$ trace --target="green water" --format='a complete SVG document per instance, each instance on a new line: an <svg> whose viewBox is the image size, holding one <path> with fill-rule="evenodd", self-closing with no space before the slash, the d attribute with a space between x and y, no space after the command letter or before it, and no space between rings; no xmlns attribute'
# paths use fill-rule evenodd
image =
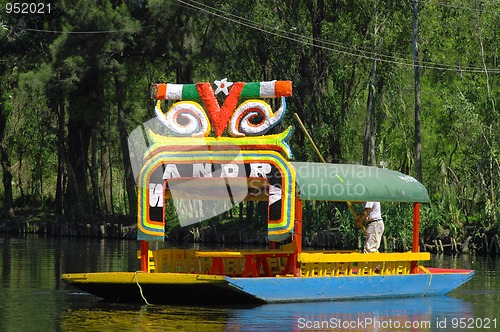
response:
<svg viewBox="0 0 500 332"><path fill-rule="evenodd" d="M60 274L67 273L109 271L133 271L139 269L139 261L134 257L139 245L136 241L127 241L69 238L17 237L2 236L0 240L1 253L0 276L1 285L0 318L0 331L295 331L318 330L398 330L427 331L476 330L479 326L486 330L500 330L500 313L499 282L495 273L500 266L498 258L433 255L427 266L474 269L476 273L473 279L447 296L422 298L263 305L254 307L220 306L201 307L187 306L130 305L105 303L90 295L69 287L60 281Z"/></svg>

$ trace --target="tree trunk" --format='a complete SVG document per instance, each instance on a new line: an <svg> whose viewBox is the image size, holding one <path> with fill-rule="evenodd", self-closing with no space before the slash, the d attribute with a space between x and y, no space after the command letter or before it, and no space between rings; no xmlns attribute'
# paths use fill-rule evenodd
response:
<svg viewBox="0 0 500 332"><path fill-rule="evenodd" d="M243 221L243 202L240 202L239 205L239 222L242 223Z"/></svg>
<svg viewBox="0 0 500 332"><path fill-rule="evenodd" d="M55 206L55 214L58 216L62 216L64 212L63 205L64 207L64 186L63 184L65 156L65 113L64 98L61 96L57 96L58 101L57 104L57 117L58 121L57 134L57 178L56 183Z"/></svg>
<svg viewBox="0 0 500 332"><path fill-rule="evenodd" d="M340 122L341 124L345 123L347 115L347 112L355 83L356 77L356 69L359 61L359 57L358 57L353 61L349 79L342 90L341 115Z"/></svg>
<svg viewBox="0 0 500 332"><path fill-rule="evenodd" d="M104 92L104 74L97 58L91 58L88 62L88 69L78 82L78 84L69 96L68 114L69 114L67 126L68 136L67 140L68 148L68 171L69 179L65 202L71 210L66 210L65 214L71 213L75 219L87 215L92 215L98 207L93 205L92 194L88 189L89 173L89 150L93 131L96 129L105 111Z"/></svg>
<svg viewBox="0 0 500 332"><path fill-rule="evenodd" d="M180 55L180 59L177 65L176 75L177 77L177 83L183 84L187 83L191 83L193 78L193 74L192 57L193 57L195 41L196 39L194 35L193 26L194 19L192 16L188 16L183 23L179 17L179 24L181 28L180 30L183 34L183 42L182 46L179 50Z"/></svg>
<svg viewBox="0 0 500 332"><path fill-rule="evenodd" d="M15 216L14 207L13 197L12 182L12 174L10 169L11 165L8 156L7 152L2 143L1 144L2 139L0 139L0 159L2 167L2 179L4 187L4 208L7 216L11 217ZM2 132L0 135L4 136Z"/></svg>
<svg viewBox="0 0 500 332"><path fill-rule="evenodd" d="M375 137L376 133L375 116L376 92L377 68L377 57L375 56L372 61L372 68L370 76L370 82L368 88L367 111L367 115L364 128L363 162L363 165L375 166L376 163L375 158ZM378 34L379 27L378 24L377 1L373 1L373 13L374 17L373 28L373 46L374 52L376 55L379 47Z"/></svg>
<svg viewBox="0 0 500 332"><path fill-rule="evenodd" d="M117 123L120 139L125 180L126 190L128 199L130 215L135 216L137 212L137 195L134 176L132 170L130 158L130 153L128 145L128 136L126 128L124 107L123 102L125 94L123 83L116 72L114 76L116 90L117 102Z"/></svg>
<svg viewBox="0 0 500 332"><path fill-rule="evenodd" d="M487 146L489 157L489 184L488 189L490 206L489 211L491 210L493 222L497 223L497 216L495 207L496 203L495 185L494 181L497 176L495 173L493 165L493 161L495 154L493 147L494 136L493 133L493 115L496 114L495 103L492 93L490 83L489 75L486 64L484 49L480 17L478 14L478 32L481 54L481 58L485 75L485 82L487 93L487 110L486 112L487 116L486 123L489 124L486 138L484 133L483 136L483 142L484 140ZM494 62L496 65L496 51ZM495 33L495 43L496 41L496 31Z"/></svg>
<svg viewBox="0 0 500 332"><path fill-rule="evenodd" d="M375 126L375 103L376 95L375 86L377 66L377 60L373 58L372 67L369 88L369 92L367 102L367 115L364 128L364 134L363 157L363 165L375 166L375 135L376 131Z"/></svg>
<svg viewBox="0 0 500 332"><path fill-rule="evenodd" d="M91 137L91 162L90 173L92 196L92 203L94 211L101 213L100 198L99 184L98 159L98 149L97 138L98 134L94 128Z"/></svg>
<svg viewBox="0 0 500 332"><path fill-rule="evenodd" d="M418 181L422 182L422 153L421 140L420 107L420 90L421 92L420 83L420 67L418 49L418 17L419 13L418 0L413 0L412 3L413 16L412 19L412 45L414 61L414 80L415 102L415 158L416 176Z"/></svg>
<svg viewBox="0 0 500 332"><path fill-rule="evenodd" d="M113 184L113 168L112 157L110 149L111 149L111 144L108 144L107 150L109 169L109 177L108 186L108 190L107 190L109 194L108 198L110 209L111 215L113 216L115 215L114 206Z"/></svg>
<svg viewBox="0 0 500 332"><path fill-rule="evenodd" d="M247 205L246 220L247 224L250 225L253 221L254 207L255 203L252 201L247 201Z"/></svg>
<svg viewBox="0 0 500 332"><path fill-rule="evenodd" d="M316 129L320 127L323 121L322 107L320 106L325 86L324 82L325 78L324 65L324 50L320 47L313 47L310 52L303 49L300 56L299 65L300 75L302 78L302 83L305 88L303 92L297 90L298 95L309 96L311 97L305 100L308 105L312 100L315 106L314 111L302 118L309 128L313 137L314 137ZM312 30L312 41L314 45L318 46L318 41L322 39L322 25L325 15L325 7L324 0L311 0L306 2L310 17L310 21Z"/></svg>
<svg viewBox="0 0 500 332"><path fill-rule="evenodd" d="M324 50L320 47L314 47L313 50L314 55L313 72L312 71L313 77L313 93L316 104L321 106L321 101L326 91L325 85L326 87L325 79L326 75L325 70ZM312 1L308 1L309 9L311 16L313 43L316 44L323 38L322 31L322 27L325 16L325 5L324 0L316 0ZM323 116L321 107L316 107L316 113L317 125L320 126L323 124Z"/></svg>
<svg viewBox="0 0 500 332"><path fill-rule="evenodd" d="M65 200L70 210L65 210L75 217L82 211L90 212L90 205L87 188L88 179L87 166L87 157L90 143L91 129L83 122L76 119L70 115L68 122L68 172L68 186Z"/></svg>
<svg viewBox="0 0 500 332"><path fill-rule="evenodd" d="M14 207L12 184L12 180L11 165L8 154L6 149L4 140L6 128L7 118L7 111L4 106L4 100L0 98L0 161L2 169L2 180L4 188L4 206L5 212L7 216L11 217L15 216Z"/></svg>

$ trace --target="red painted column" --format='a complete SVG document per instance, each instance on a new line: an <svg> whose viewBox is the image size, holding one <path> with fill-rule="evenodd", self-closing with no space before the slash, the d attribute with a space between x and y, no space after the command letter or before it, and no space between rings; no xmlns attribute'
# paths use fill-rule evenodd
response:
<svg viewBox="0 0 500 332"><path fill-rule="evenodd" d="M148 243L147 241L142 240L140 241L141 247L141 271L148 273L149 271L148 266L149 262L149 258L148 251L149 250Z"/></svg>
<svg viewBox="0 0 500 332"><path fill-rule="evenodd" d="M417 202L413 204L413 235L412 248L412 252L419 252L419 242L420 222L420 204L421 203Z"/></svg>
<svg viewBox="0 0 500 332"><path fill-rule="evenodd" d="M420 228L420 203L416 201L413 205L413 233L412 248L412 252L419 252L420 250L419 238ZM411 265L411 273L418 273L418 269L417 262L412 260Z"/></svg>
<svg viewBox="0 0 500 332"><path fill-rule="evenodd" d="M294 259L293 272L295 277L300 277L300 269L298 260L298 256L302 251L302 201L297 194L295 201L295 212L294 233L293 237L294 241L294 252L295 250Z"/></svg>
<svg viewBox="0 0 500 332"><path fill-rule="evenodd" d="M299 255L302 251L302 201L297 195L296 204L296 212L294 229L295 231L296 251Z"/></svg>

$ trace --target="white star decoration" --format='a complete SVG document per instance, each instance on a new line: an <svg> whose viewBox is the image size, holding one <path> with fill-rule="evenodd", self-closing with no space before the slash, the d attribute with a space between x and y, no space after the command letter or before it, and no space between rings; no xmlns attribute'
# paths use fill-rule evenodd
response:
<svg viewBox="0 0 500 332"><path fill-rule="evenodd" d="M227 78L225 78L221 80L215 80L214 82L217 86L217 88L215 92L215 95L222 91L227 96L229 93L227 88L233 85L233 82L227 82Z"/></svg>

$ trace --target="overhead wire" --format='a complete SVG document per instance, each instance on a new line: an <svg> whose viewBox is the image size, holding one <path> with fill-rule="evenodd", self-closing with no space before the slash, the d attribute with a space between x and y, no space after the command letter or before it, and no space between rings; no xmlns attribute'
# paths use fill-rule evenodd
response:
<svg viewBox="0 0 500 332"><path fill-rule="evenodd" d="M134 29L129 29L107 30L85 31L68 31L48 30L42 29L26 28L14 27L3 24L0 25L0 26L5 29L9 29L22 30L30 32L48 33L59 34L83 34L81 35L90 34L110 34L114 33L133 32L138 32L142 30L142 28Z"/></svg>
<svg viewBox="0 0 500 332"><path fill-rule="evenodd" d="M367 51L362 49L357 49L353 50L341 43L318 39L289 31L282 30L275 27L271 27L260 23L258 24L253 21L196 1L188 0L176 0L188 8L197 10L262 32L282 38L309 46L323 49L350 56L359 57L370 60L375 60L388 63L413 67L415 66L412 60L397 57L393 55L387 55L371 51ZM420 61L421 68L451 71L482 73L485 71L484 68L476 67L459 67L446 64L438 64L424 61ZM500 69L487 68L488 72L493 73L499 73ZM339 48L328 47L328 45L339 47Z"/></svg>
<svg viewBox="0 0 500 332"><path fill-rule="evenodd" d="M176 0L180 3L184 4L190 8L195 9L220 18L231 21L240 25L244 26L269 34L313 47L321 48L351 56L360 56L370 60L374 58L373 52L364 50L357 49L356 51L364 54L353 53L352 48L341 43L314 38L310 36L307 36L289 31L282 30L275 27L270 27L263 24L257 24L253 21L206 5L201 3L196 3L206 8L198 7L192 3L194 2L188 2L181 0ZM344 48L346 50L328 48L322 44L336 46L340 48ZM381 54L376 54L377 56L395 58L394 56L388 56ZM215 12L221 12L219 14ZM213 12L209 10L210 8Z"/></svg>
<svg viewBox="0 0 500 332"><path fill-rule="evenodd" d="M223 10L215 8L200 2L191 0L177 0L177 2L185 6L186 8L199 11L270 35L308 46L334 52L348 56L358 57L370 60L375 60L396 65L400 65L414 67L413 59L406 58L403 56L389 55L360 48L354 48L338 42L321 39L316 38L291 31L288 31L253 21L244 17L238 16ZM30 32L64 34L105 34L129 32L138 32L144 29L150 28L153 26L148 26L131 29L105 30L91 31L62 31L9 26L1 23L2 28L7 29L25 30ZM430 62L421 60L419 64L421 68L448 71L470 72L475 73L482 73L486 70L491 73L499 73L500 69L476 67L459 67L447 64ZM446 5L438 3L431 3L437 5Z"/></svg>
<svg viewBox="0 0 500 332"><path fill-rule="evenodd" d="M466 11L473 11L487 13L496 14L500 12L500 10L486 10L482 8L474 8L461 6L448 3L439 2L427 1L428 2L423 2L424 5L434 5L449 8L458 9ZM494 1L478 1L483 3L483 4L487 3L489 5L493 4L494 5L499 6L500 2L495 3Z"/></svg>

